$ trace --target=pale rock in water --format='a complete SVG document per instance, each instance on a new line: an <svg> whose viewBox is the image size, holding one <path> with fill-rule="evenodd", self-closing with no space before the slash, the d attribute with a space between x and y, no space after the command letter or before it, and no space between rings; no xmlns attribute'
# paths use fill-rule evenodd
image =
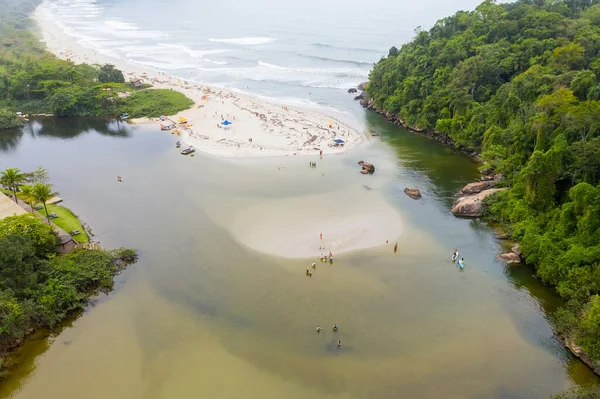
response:
<svg viewBox="0 0 600 399"><path fill-rule="evenodd" d="M488 196L496 193L497 192L507 190L507 188L495 188L491 189L485 190L477 194L467 196L459 198L456 202L451 212L456 216L471 217L477 217L481 216L482 206L482 201Z"/></svg>

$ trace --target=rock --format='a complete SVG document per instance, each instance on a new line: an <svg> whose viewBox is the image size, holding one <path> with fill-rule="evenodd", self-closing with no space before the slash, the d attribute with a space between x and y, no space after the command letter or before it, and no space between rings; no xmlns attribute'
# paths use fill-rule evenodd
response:
<svg viewBox="0 0 600 399"><path fill-rule="evenodd" d="M355 88L351 88L346 92L351 93L356 93L359 91Z"/></svg>
<svg viewBox="0 0 600 399"><path fill-rule="evenodd" d="M517 244L511 248L511 251L516 254L520 256L521 254L521 248L519 244Z"/></svg>
<svg viewBox="0 0 600 399"><path fill-rule="evenodd" d="M420 192L420 190L416 189L417 188L413 189L405 188L404 191L408 196L414 199L418 199L422 198L422 196Z"/></svg>
<svg viewBox="0 0 600 399"><path fill-rule="evenodd" d="M470 195L479 193L483 191L494 187L498 183L492 180L490 181L483 181L471 183L468 184L459 191L460 195Z"/></svg>
<svg viewBox="0 0 600 399"><path fill-rule="evenodd" d="M370 174L374 173L375 169L374 165L371 164L363 161L362 160L357 163L362 166L362 170L361 173L365 174L370 173Z"/></svg>
<svg viewBox="0 0 600 399"><path fill-rule="evenodd" d="M364 98L364 93L360 93L360 94L354 97L354 100L363 100Z"/></svg>
<svg viewBox="0 0 600 399"><path fill-rule="evenodd" d="M516 263L520 263L521 259L519 255L513 252L508 252L510 253L506 253L498 255L497 258L498 260L508 264Z"/></svg>
<svg viewBox="0 0 600 399"><path fill-rule="evenodd" d="M496 232L495 234L495 238L501 240L507 240L509 237L506 233L502 232Z"/></svg>
<svg viewBox="0 0 600 399"><path fill-rule="evenodd" d="M494 180L496 181L500 181L504 178L503 174L499 173L495 175L494 176Z"/></svg>
<svg viewBox="0 0 600 399"><path fill-rule="evenodd" d="M583 348L575 343L574 339L565 339L565 346L577 357L584 363L589 367L598 375L600 375L600 365L592 361L589 357L583 350Z"/></svg>
<svg viewBox="0 0 600 399"><path fill-rule="evenodd" d="M497 192L507 190L507 188L491 188L493 189L484 190L477 194L462 197L457 200L451 212L456 216L467 217L477 217L481 216L482 206L482 202L484 198Z"/></svg>
<svg viewBox="0 0 600 399"><path fill-rule="evenodd" d="M367 86L368 82L362 82L364 83L360 83L357 87L359 90L364 91L366 90L366 84Z"/></svg>
<svg viewBox="0 0 600 399"><path fill-rule="evenodd" d="M481 169L481 174L486 175L491 175L493 173L493 169L491 168L486 168L482 170Z"/></svg>
<svg viewBox="0 0 600 399"><path fill-rule="evenodd" d="M366 108L368 107L368 102L365 98L361 98L363 99L360 99L360 105Z"/></svg>
<svg viewBox="0 0 600 399"><path fill-rule="evenodd" d="M494 180L494 176L488 175L484 176L483 175L480 179L480 181L492 181Z"/></svg>

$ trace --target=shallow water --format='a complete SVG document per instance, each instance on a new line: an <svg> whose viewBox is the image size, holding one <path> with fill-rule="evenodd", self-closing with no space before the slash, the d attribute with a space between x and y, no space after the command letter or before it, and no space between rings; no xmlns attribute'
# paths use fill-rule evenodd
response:
<svg viewBox="0 0 600 399"><path fill-rule="evenodd" d="M140 260L118 277L115 293L97 300L88 311L49 343L43 340L28 343L21 352L22 360L0 387L1 397L28 398L184 398L193 396L271 398L382 398L397 397L544 398L573 384L585 384L597 381L588 369L570 356L554 338L545 315L561 303L554 293L537 282L528 270L520 267L507 268L493 260L500 249L490 228L480 221L456 219L448 213L454 192L478 175L472 160L427 139L400 129L369 113L366 124L384 137L343 155L320 160L316 171L307 167L305 158L280 158L251 160L220 160L200 154L193 158L180 156L174 147L175 137L152 129L84 119L62 119L37 122L19 132L0 133L0 168L12 166L27 170L44 165L68 206L93 228L95 236L106 247L126 246L139 249ZM322 195L322 207L331 209L354 198L332 194L346 190L367 190L400 214L403 224L398 253L394 255L390 244L336 256L333 265L319 263L312 279L303 274L313 259L286 259L254 251L236 240L236 217L259 204ZM356 159L371 160L378 168L374 176L359 175ZM448 259L454 247L466 258L466 269L461 272ZM423 200L414 201L401 192L405 186L422 188ZM336 334L330 330L334 322L341 327ZM116 174L124 177L124 183L115 182ZM325 328L319 335L315 330L318 324Z"/></svg>

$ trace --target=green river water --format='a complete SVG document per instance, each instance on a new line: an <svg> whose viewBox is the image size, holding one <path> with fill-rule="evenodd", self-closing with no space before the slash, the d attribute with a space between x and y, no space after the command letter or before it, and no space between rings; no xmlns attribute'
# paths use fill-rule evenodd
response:
<svg viewBox="0 0 600 399"><path fill-rule="evenodd" d="M29 340L13 358L18 363L0 386L0 398L194 398L546 398L573 385L597 383L597 378L555 340L546 315L562 303L555 293L535 280L524 266L507 267L494 261L501 248L490 227L480 220L455 219L449 212L457 190L478 177L476 164L464 155L390 124L376 114L366 116L367 127L382 136L344 155L323 158L316 170L306 167L306 157L222 161L199 153L194 158L180 156L174 145L176 138L153 127L134 127L99 120L69 119L36 121L22 130L0 133L0 168L17 167L26 171L43 164L68 207L92 227L96 239L107 248L122 246L138 249L141 258L118 277L113 294L95 299L82 316L71 321L58 336ZM397 255L387 246L340 254L332 265L319 264L312 279L303 275L312 259L287 259L256 252L236 240L231 232L238 212L260 203L325 193L322 206L333 211L345 201L357 201L363 191L375 192L400 212L404 225ZM459 248L467 263L462 273L448 260L454 248ZM372 176L359 175L358 159L374 162L378 171ZM406 186L420 188L424 197L416 202L402 192ZM341 328L335 335L329 327L336 322ZM116 174L125 177L121 185L115 181ZM317 323L326 329L316 335ZM335 343L339 338L344 344L339 350ZM335 192L356 193L337 197Z"/></svg>

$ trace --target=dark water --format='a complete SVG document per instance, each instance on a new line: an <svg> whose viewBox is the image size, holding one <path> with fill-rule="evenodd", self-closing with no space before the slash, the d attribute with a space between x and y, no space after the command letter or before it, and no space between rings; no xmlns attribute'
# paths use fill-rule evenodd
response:
<svg viewBox="0 0 600 399"><path fill-rule="evenodd" d="M19 364L0 388L2 397L29 398L101 398L272 397L381 398L398 397L545 398L572 385L596 383L598 379L555 340L546 315L562 303L553 291L542 285L522 266L506 267L493 260L501 249L490 227L478 220L456 219L448 212L458 188L477 177L477 166L469 158L424 137L404 131L374 114L366 115L367 128L381 134L382 138L342 156L326 158L318 164L325 175L317 181L307 170L304 159L220 160L200 154L193 158L180 156L174 147L174 137L151 129L98 120L64 119L36 121L21 130L0 132L0 168L17 167L27 171L44 164L66 204L91 226L103 247L127 246L139 249L141 260L119 277L114 294L91 306L88 312L50 341L41 340L24 345ZM384 247L358 251L338 257L333 266L319 266L312 280L302 276L307 260L286 260L252 251L232 237L234 216L250 203L322 193L334 193L346 186L378 192L401 213L405 225L397 257ZM361 176L355 169L356 159L370 160L378 166L375 176ZM453 249L458 247L468 262L463 273L447 260ZM401 191L407 186L421 188L423 199L415 202ZM336 321L342 328L334 335L327 326ZM313 329L319 323L326 330L317 336ZM343 351L336 348L335 339L343 340ZM115 182L115 175L125 176L122 185ZM285 165L286 175L276 172L279 165Z"/></svg>

